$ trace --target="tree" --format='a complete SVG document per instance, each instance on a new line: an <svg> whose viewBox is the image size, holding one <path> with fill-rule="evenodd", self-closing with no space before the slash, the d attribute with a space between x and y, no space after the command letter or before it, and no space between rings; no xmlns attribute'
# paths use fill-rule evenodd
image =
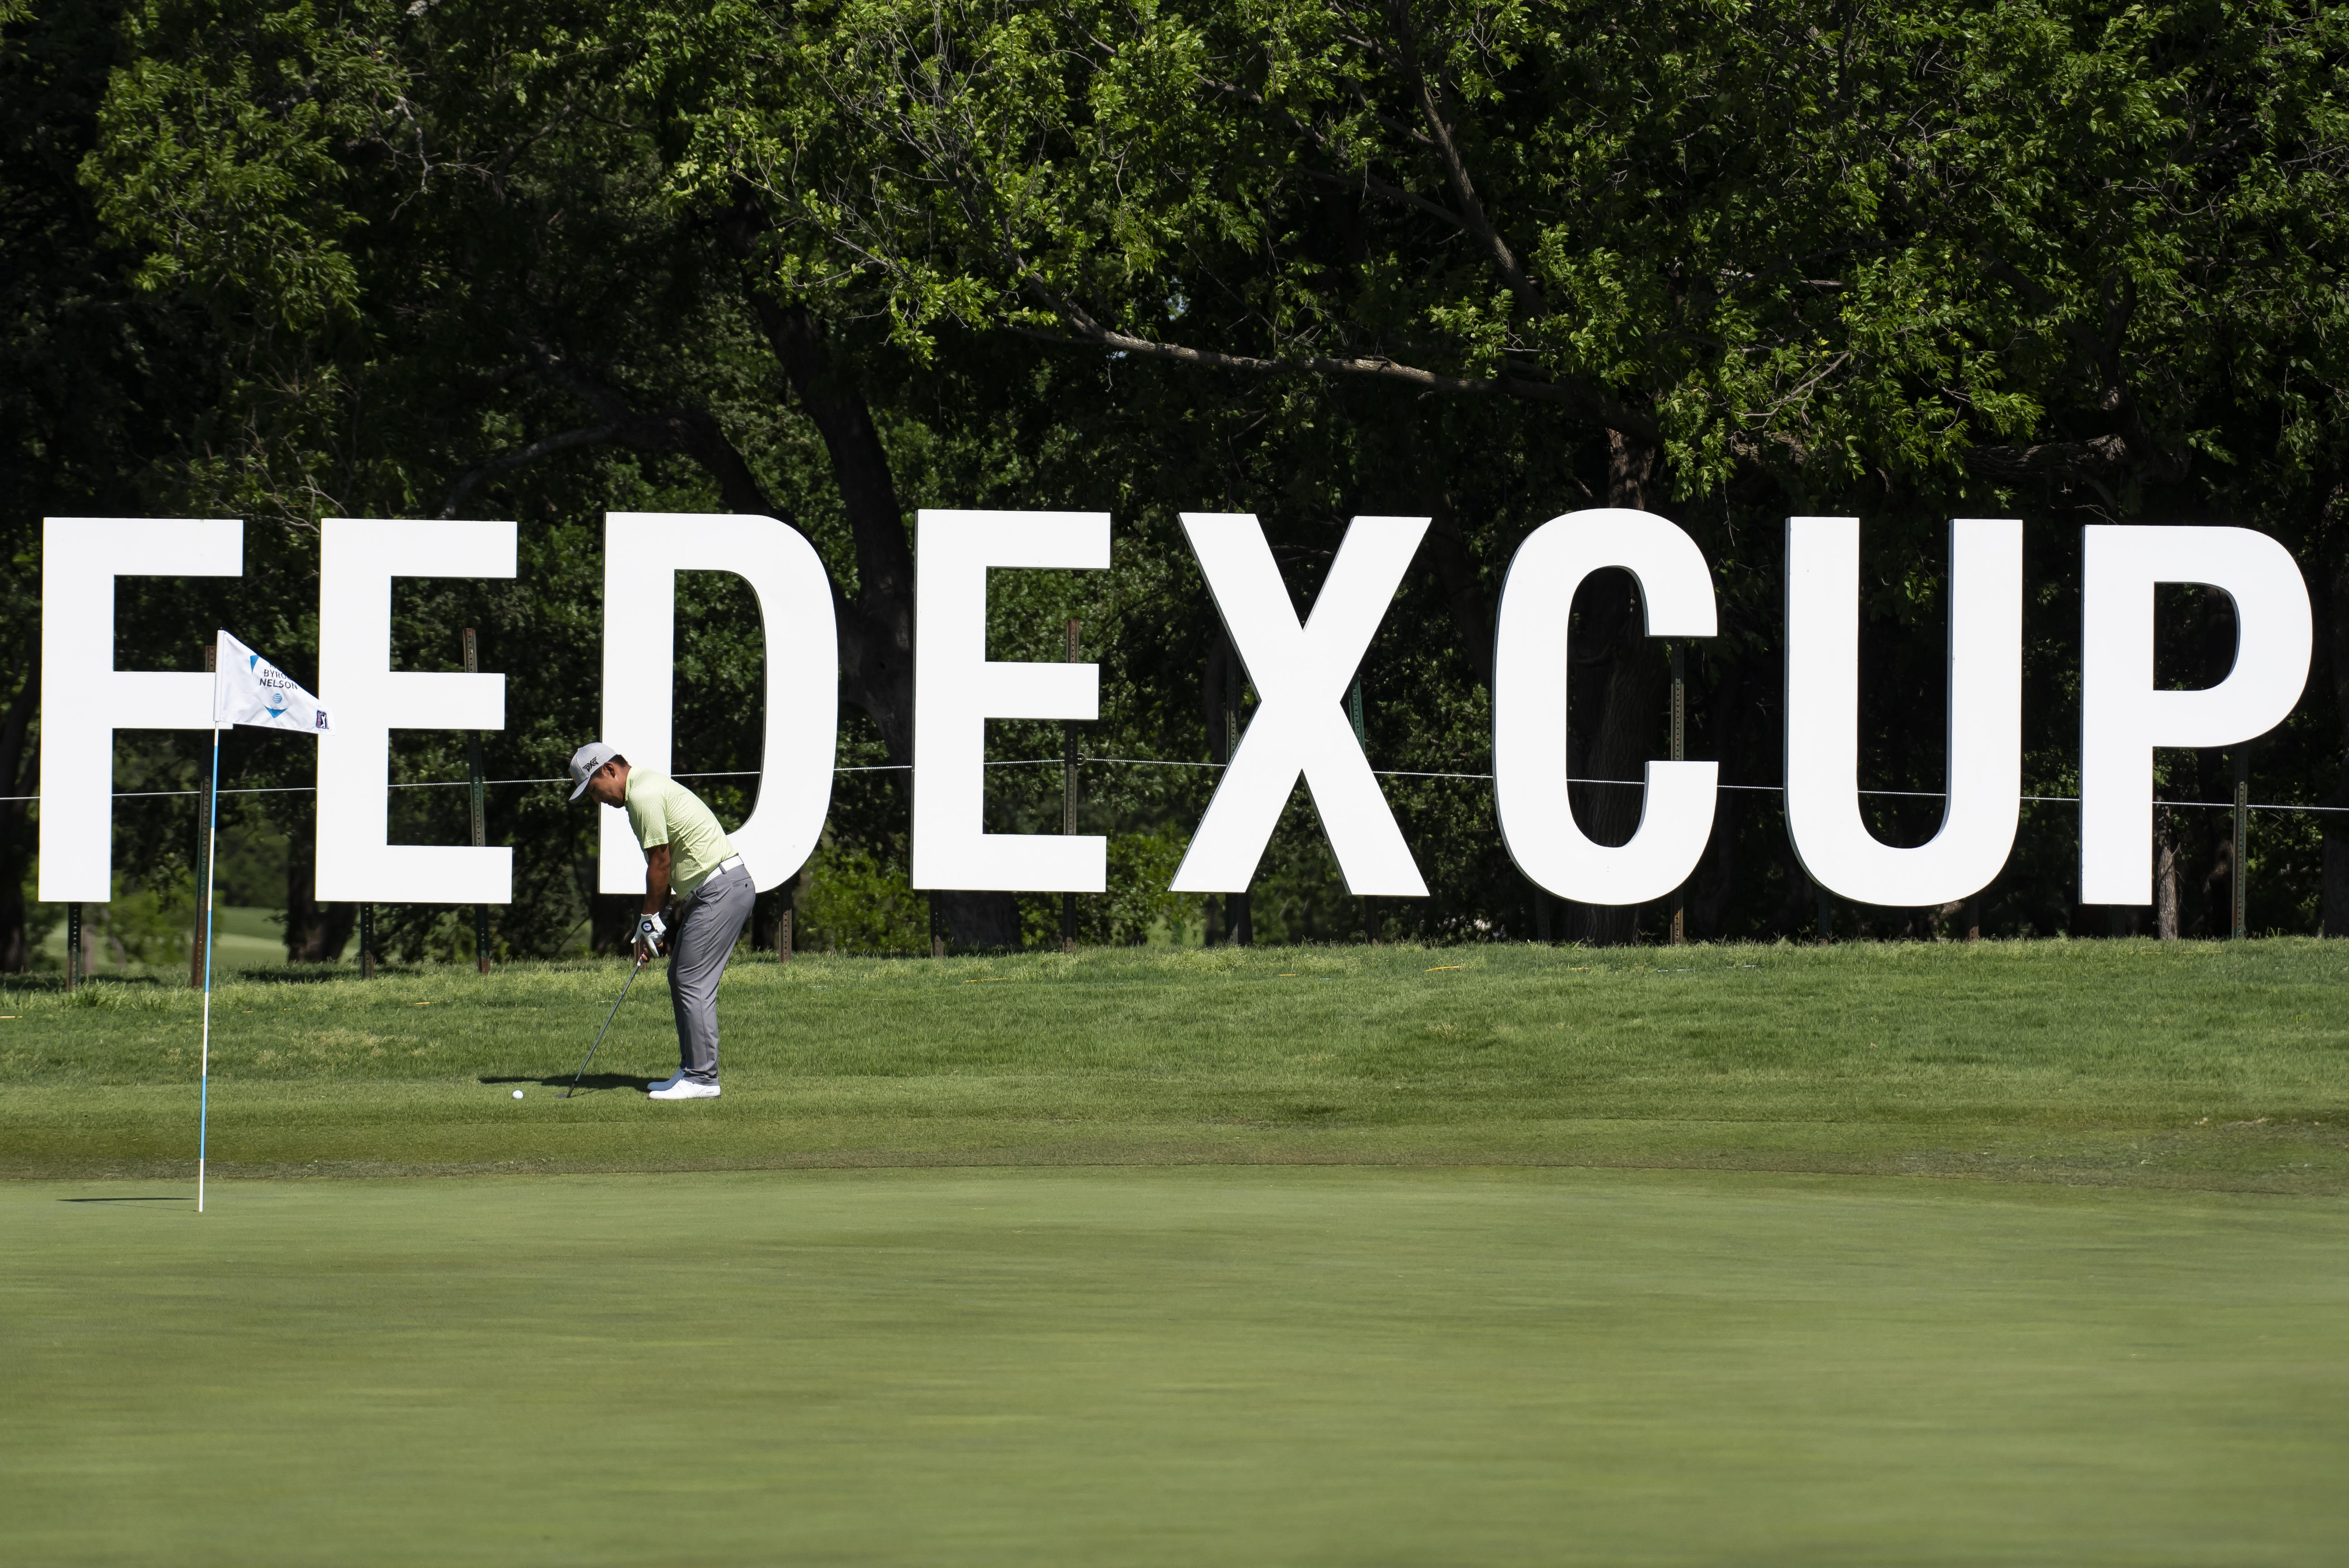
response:
<svg viewBox="0 0 2349 1568"><path fill-rule="evenodd" d="M654 65L692 136L690 190L713 203L755 190L772 219L768 264L775 282L885 317L909 351L927 352L942 325L1028 335L1218 378L1312 377L1527 410L1524 426L1588 450L1586 493L1680 513L1715 558L1748 568L1734 516L1831 508L1868 513L1877 618L1910 621L1935 597L1940 521L1953 511L2027 508L2040 518L2273 514L2339 444L2343 14L2282 4L2222 13L2208 5L1713 8L1460 3L930 5L649 6ZM1617 779L1650 750L1661 671L1618 583L1597 587L1583 614L1605 662L1576 765ZM1475 560L1434 486L1436 562L1464 661L1480 668L1497 557ZM1750 636L1775 594L1765 567L1736 573L1731 621ZM1599 837L1620 841L1637 822L1633 792L1596 790L1584 804ZM1591 912L1587 931L1620 938L1626 923Z"/></svg>
<svg viewBox="0 0 2349 1568"><path fill-rule="evenodd" d="M399 657L452 663L457 628L479 624L514 676L493 773L538 774L591 726L596 510L722 506L781 515L813 540L835 583L850 758L902 764L910 755L910 504L1092 505L1118 513L1119 564L1099 586L1021 588L1007 603L1030 617L1082 611L1111 670L1103 722L1143 755L1206 757L1226 665L1172 514L1198 505L1260 512L1299 595L1309 601L1348 515L1414 511L1436 525L1367 664L1373 757L1420 774L1481 769L1493 598L1516 542L1547 516L1583 504L1643 505L1695 533L1723 585L1724 635L1695 658L1694 743L1744 785L1775 776L1780 519L1826 511L1866 519L1868 782L1929 791L1940 782L1941 536L1951 514L2028 518L2032 792L2063 793L2075 727L2076 521L2229 519L2276 531L2327 583L2347 583L2339 541L2343 14L2292 5L1649 6L1634 17L1580 4L1001 3L452 7L152 0L121 15L119 65L88 125L79 209L119 257L105 320L173 372L110 459L152 503L239 512L288 542L282 576L255 583L282 651L307 641L303 542L316 516L506 513L524 520L523 582L402 592ZM1474 779L1389 780L1435 896L1381 918L1424 934L1526 934L1536 920ZM1619 576L1580 597L1574 769L1619 780L1657 748L1665 667ZM1691 904L1707 933L1785 933L1809 919L1810 892L1764 798L1731 793ZM718 768L751 755L754 655L742 606L720 585L698 603L686 655L709 697L691 731ZM543 952L585 913L585 822L531 795L509 814L530 889L502 939ZM1260 929L1324 937L1355 929L1300 795L1263 872ZM2065 819L2034 806L1997 906L2006 930L2074 927ZM2261 754L2282 777L2349 792L2347 654L2333 712L2310 707ZM1129 829L1174 832L1201 788L1119 780L1098 797ZM2327 926L2349 924L2349 838L2327 830L2323 856L2254 885L2323 890ZM2225 622L2189 595L2165 607L2166 626L2202 637L2165 673L2209 679ZM854 784L834 820L885 860L903 816ZM1628 836L1639 792L1595 784L1576 808L1599 838ZM999 897L952 907L960 940L1007 940L1013 906ZM1931 808L1886 798L1875 825L1895 842L1932 831ZM1583 910L1569 934L1630 940L1638 913ZM2176 791L2207 800L2217 758L2170 759ZM2187 858L2216 868L2218 839L2187 818ZM455 757L426 741L401 766L446 775ZM1928 914L1881 912L1876 930L1923 930ZM401 796L422 830L432 791ZM405 940L442 941L422 910Z"/></svg>

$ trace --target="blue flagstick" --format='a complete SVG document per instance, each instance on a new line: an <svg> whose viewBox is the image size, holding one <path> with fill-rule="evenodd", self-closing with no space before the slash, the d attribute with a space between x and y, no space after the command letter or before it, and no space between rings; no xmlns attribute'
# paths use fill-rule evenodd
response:
<svg viewBox="0 0 2349 1568"><path fill-rule="evenodd" d="M203 1212L208 1120L209 1022L213 951L213 883L216 858L218 777L221 732L216 720L213 731L209 819L206 840L205 928L202 1051L200 1084L199 1192L198 1212Z"/></svg>

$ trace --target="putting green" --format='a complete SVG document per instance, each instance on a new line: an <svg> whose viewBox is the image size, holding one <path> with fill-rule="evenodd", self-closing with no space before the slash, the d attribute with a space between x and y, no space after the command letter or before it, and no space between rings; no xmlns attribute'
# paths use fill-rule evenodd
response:
<svg viewBox="0 0 2349 1568"><path fill-rule="evenodd" d="M2 1542L12 1563L2332 1563L2349 1530L2349 1202L2335 1199L1707 1171L1214 1169L744 1172L221 1184L200 1219L179 1185L0 1183Z"/></svg>

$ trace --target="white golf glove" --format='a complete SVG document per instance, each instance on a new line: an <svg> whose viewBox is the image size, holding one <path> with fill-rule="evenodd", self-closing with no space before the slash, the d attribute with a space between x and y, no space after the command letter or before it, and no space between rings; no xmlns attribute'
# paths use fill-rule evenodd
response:
<svg viewBox="0 0 2349 1568"><path fill-rule="evenodd" d="M653 953L658 953L667 927L660 914L657 912L642 915L636 933L636 941Z"/></svg>

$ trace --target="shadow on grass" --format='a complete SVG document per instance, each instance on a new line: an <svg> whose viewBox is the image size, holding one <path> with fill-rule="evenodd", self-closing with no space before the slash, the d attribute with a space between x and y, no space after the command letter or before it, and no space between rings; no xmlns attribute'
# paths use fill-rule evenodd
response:
<svg viewBox="0 0 2349 1568"><path fill-rule="evenodd" d="M68 1203L182 1203L188 1201L186 1193L165 1196L99 1197L64 1198L57 1201Z"/></svg>
<svg viewBox="0 0 2349 1568"><path fill-rule="evenodd" d="M590 1073L578 1079L578 1090L583 1095L591 1090L624 1088L647 1093L658 1080L645 1076L605 1073ZM548 1077L515 1076L481 1077L477 1081L490 1086L531 1085L567 1090L574 1081L570 1074Z"/></svg>

